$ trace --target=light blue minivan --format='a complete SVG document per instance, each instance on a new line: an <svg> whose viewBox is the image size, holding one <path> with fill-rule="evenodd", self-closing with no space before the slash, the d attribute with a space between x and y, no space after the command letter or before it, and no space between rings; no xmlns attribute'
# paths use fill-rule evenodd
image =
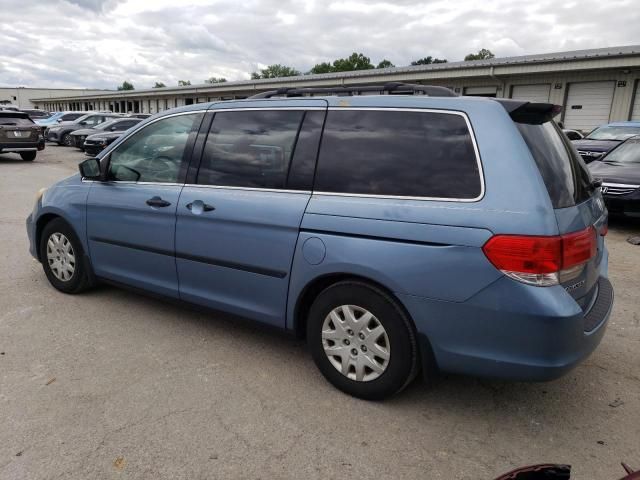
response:
<svg viewBox="0 0 640 480"><path fill-rule="evenodd" d="M365 399L380 399L401 391L420 371L428 380L439 371L518 380L547 380L561 376L591 353L602 338L613 303L613 290L607 278L607 215L598 184L552 119L559 111L557 106L502 99L460 97L441 87L389 83L385 86L277 90L244 100L199 104L163 112L135 126L97 157L80 163L80 173L41 191L27 223L31 254L40 261L51 284L64 293L77 293L103 281L234 314L305 336L314 360L325 377L340 390Z"/></svg>

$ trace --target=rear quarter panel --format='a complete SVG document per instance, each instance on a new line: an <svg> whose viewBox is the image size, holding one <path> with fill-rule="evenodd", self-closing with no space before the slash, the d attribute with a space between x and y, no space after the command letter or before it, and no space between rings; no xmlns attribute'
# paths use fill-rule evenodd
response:
<svg viewBox="0 0 640 480"><path fill-rule="evenodd" d="M411 108L445 109L464 112L471 123L482 165L485 190L482 198L474 202L413 200L319 194L312 195L304 217L292 267L286 326L293 328L297 298L315 278L332 274L353 274L373 280L400 296L412 296L448 302L463 302L503 276L484 256L481 247L494 234L556 235L558 226L545 185L526 145L513 122L500 104L484 99L463 98L395 99L380 99L397 109L404 102ZM324 246L323 260L313 266L305 256L305 243L312 237L318 238L311 244ZM371 100L355 98L349 100L349 106L362 106L357 103Z"/></svg>

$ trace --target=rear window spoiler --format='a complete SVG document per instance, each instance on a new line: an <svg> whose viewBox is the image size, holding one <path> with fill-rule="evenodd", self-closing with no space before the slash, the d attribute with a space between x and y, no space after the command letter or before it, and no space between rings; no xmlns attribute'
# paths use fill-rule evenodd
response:
<svg viewBox="0 0 640 480"><path fill-rule="evenodd" d="M502 105L509 114L515 123L531 124L536 125L542 124L551 120L563 110L561 106L548 103L535 103L509 99L494 99Z"/></svg>

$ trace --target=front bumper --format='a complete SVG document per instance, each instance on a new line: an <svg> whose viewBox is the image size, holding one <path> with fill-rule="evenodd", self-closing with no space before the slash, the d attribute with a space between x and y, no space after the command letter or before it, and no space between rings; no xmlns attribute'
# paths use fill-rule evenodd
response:
<svg viewBox="0 0 640 480"><path fill-rule="evenodd" d="M45 137L47 141L54 142L59 142L61 138L58 132L56 131L51 131L47 129L45 132Z"/></svg>
<svg viewBox="0 0 640 480"><path fill-rule="evenodd" d="M622 196L603 195L604 200L610 215L625 216L637 218L640 218L640 191L633 192L635 193Z"/></svg>
<svg viewBox="0 0 640 480"><path fill-rule="evenodd" d="M520 381L546 381L560 377L576 366L593 352L603 337L613 304L613 290L607 278L601 275L598 282L598 295L587 311L583 312L575 301L560 287L534 287L518 284L505 276L467 302L461 303L436 301L417 297L398 295L416 322L425 372L435 363L438 369L444 372Z"/></svg>
<svg viewBox="0 0 640 480"><path fill-rule="evenodd" d="M73 139L74 145L77 148L84 149L84 144L86 137L86 135L72 135Z"/></svg>
<svg viewBox="0 0 640 480"><path fill-rule="evenodd" d="M36 238L35 240L36 227L35 223L33 219L33 213L27 217L26 222L26 226L27 234L29 241L29 251L32 256L37 260L39 260L37 251Z"/></svg>

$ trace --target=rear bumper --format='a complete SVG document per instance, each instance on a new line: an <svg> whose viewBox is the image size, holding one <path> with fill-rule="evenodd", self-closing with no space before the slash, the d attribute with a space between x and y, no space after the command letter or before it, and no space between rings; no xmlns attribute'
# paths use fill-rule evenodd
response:
<svg viewBox="0 0 640 480"><path fill-rule="evenodd" d="M44 140L34 142L24 142L2 143L0 145L0 153L11 153L13 152L18 153L23 152L38 151L43 150L45 146Z"/></svg>
<svg viewBox="0 0 640 480"><path fill-rule="evenodd" d="M471 300L464 303L440 302L422 298L399 295L417 324L421 350L425 364L431 357L441 371L469 375L520 381L548 381L562 376L590 355L602 339L613 304L613 290L607 278L600 276L597 297L587 312L583 312L575 301L560 287L531 287L519 284L508 278L501 278Z"/></svg>

